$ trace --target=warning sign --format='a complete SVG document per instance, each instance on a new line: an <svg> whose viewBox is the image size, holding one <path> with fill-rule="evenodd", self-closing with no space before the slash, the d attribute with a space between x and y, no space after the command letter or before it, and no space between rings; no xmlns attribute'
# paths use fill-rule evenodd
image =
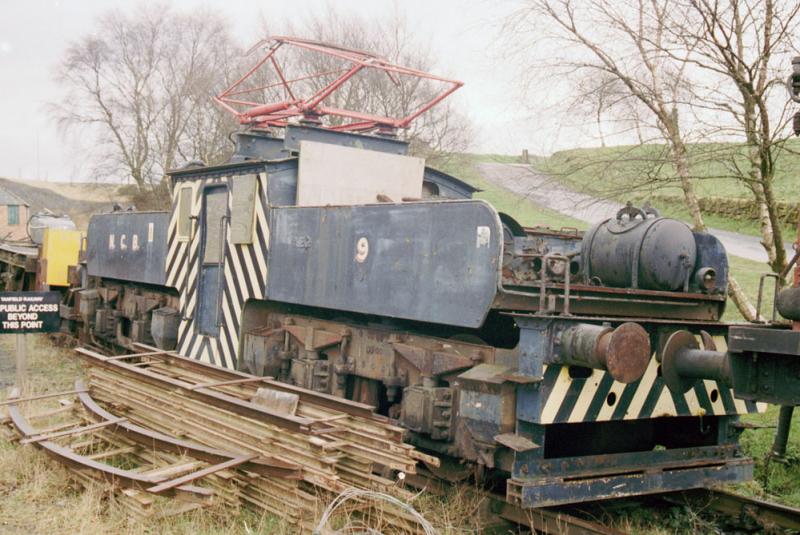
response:
<svg viewBox="0 0 800 535"><path fill-rule="evenodd" d="M60 320L59 310L60 294L56 292L0 292L0 334L55 332L59 330Z"/></svg>

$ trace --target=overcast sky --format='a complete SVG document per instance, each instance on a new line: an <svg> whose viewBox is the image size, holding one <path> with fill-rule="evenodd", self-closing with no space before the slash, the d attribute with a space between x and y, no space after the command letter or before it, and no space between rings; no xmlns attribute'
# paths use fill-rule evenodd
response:
<svg viewBox="0 0 800 535"><path fill-rule="evenodd" d="M85 180L91 168L81 155L82 139L62 139L46 105L59 99L59 89L53 78L54 69L70 43L92 30L97 16L112 8L130 9L136 2L113 0L0 0L0 176L55 181ZM529 117L536 109L523 112L518 92L518 77L514 66L505 61L497 42L498 26L517 3L480 0L404 0L396 4L391 0L336 0L332 5L344 11L355 11L368 18L384 16L398 6L404 11L409 23L429 45L438 62L438 73L462 80L466 85L456 94L460 108L470 116L478 128L473 150L484 152L518 153L525 147L533 153L545 153L575 145L592 143L592 139L564 138L554 121L544 124ZM163 2L180 10L208 6L226 15L243 45L248 46L264 36L259 31L262 20L279 22L325 8L327 0L175 0Z"/></svg>

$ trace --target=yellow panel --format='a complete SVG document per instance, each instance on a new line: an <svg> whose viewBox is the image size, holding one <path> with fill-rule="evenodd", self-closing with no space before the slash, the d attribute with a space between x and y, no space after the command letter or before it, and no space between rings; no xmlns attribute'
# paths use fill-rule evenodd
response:
<svg viewBox="0 0 800 535"><path fill-rule="evenodd" d="M41 251L41 258L46 261L46 270L44 283L53 286L68 286L68 267L77 265L80 247L83 235L82 231L74 230L49 228L45 229Z"/></svg>

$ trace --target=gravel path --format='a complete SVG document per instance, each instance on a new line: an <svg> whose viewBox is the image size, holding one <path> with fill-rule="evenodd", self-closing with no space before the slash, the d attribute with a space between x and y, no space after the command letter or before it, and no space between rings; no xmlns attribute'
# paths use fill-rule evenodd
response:
<svg viewBox="0 0 800 535"><path fill-rule="evenodd" d="M613 201L599 199L571 190L549 177L523 164L507 164L486 162L477 164L483 178L514 193L525 197L535 203L576 219L592 224L613 216L623 205ZM728 254L760 262L767 262L767 256L757 237L724 230L712 228L708 230L722 242ZM794 254L788 242L785 246L789 257Z"/></svg>

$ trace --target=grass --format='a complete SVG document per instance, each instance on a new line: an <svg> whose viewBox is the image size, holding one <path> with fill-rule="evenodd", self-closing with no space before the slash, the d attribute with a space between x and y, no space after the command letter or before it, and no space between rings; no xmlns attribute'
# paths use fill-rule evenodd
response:
<svg viewBox="0 0 800 535"><path fill-rule="evenodd" d="M194 534L252 535L257 534L291 535L297 531L276 517L246 508L236 510L222 506L201 509L171 517L138 519L129 516L126 509L107 493L105 486L97 485L84 486L77 484L69 472L33 446L21 446L7 439L14 435L7 428L0 427L0 534L53 533L57 532L96 535L112 533L189 535ZM82 368L69 347L61 345L46 335L30 335L29 342L28 379L23 386L27 394L68 391L73 388L75 378L82 375ZM468 486L455 486L442 497L421 493L412 504L424 516L432 521L439 534L448 535L477 532L481 527L486 501ZM13 374L14 337L0 337L0 369L6 374ZM57 406L57 398L24 404L23 410L30 414ZM6 398L10 389L0 384L0 400ZM3 374L0 379L7 383L14 380ZM0 417L5 415L0 407Z"/></svg>
<svg viewBox="0 0 800 535"><path fill-rule="evenodd" d="M77 485L66 470L33 447L21 446L3 439L0 433L0 533L77 533L90 535L107 533L188 535L193 534L251 535L260 534L288 535L295 532L275 517L258 513L246 508L235 510L222 507L212 507L161 519L135 519L99 486L84 487ZM756 459L756 480L735 487L736 492L763 497L800 507L800 491L795 483L800 480L800 410L794 419L794 432L791 436L786 464L767 460L774 433L774 429L748 429L743 432L741 442L745 453ZM687 506L670 506L656 512L620 500L602 506L594 519L633 534L672 535L719 531L702 513ZM443 535L481 532L490 504L468 485L453 485L441 496L423 493L412 504ZM81 369L67 348L54 345L45 335L33 336L30 356L28 392L39 392L68 390ZM772 407L764 414L744 416L745 421L761 425L775 424L778 408ZM13 350L12 339L0 339L0 358L8 359ZM488 533L510 533L505 529L499 528ZM0 390L0 400L7 395Z"/></svg>
<svg viewBox="0 0 800 535"><path fill-rule="evenodd" d="M501 163L518 163L518 158L514 156L492 155L479 155L459 154L452 157L439 166L441 170L454 176L483 191L474 194L474 198L485 200L494 206L498 211L513 216L522 226L548 226L555 229L564 228L576 228L583 231L588 228L586 223L561 214L526 199L483 179L477 169L476 164L483 161L489 161Z"/></svg>
<svg viewBox="0 0 800 535"><path fill-rule="evenodd" d="M610 198L623 202L628 201L643 202L655 193L681 197L682 193L675 179L675 172L666 161L666 146L650 144L641 146L623 146L560 151L534 163L537 168L578 191L600 197ZM689 145L690 171L696 193L700 197L750 198L751 194L742 182L729 177L731 164L746 166L745 152L739 145L702 143ZM785 150L776 159L776 173L773 185L777 199L797 200L797 180L800 175L800 158ZM758 224L754 221L735 221L724 217L707 215L705 220L709 226L759 236ZM658 201L658 207L664 215L689 220L688 212L681 203ZM790 140L786 146L791 151L800 150L800 141ZM783 225L787 236L794 236L794 226Z"/></svg>
<svg viewBox="0 0 800 535"><path fill-rule="evenodd" d="M735 256L729 256L729 265L731 273L736 279L754 306L756 305L760 278L762 274L770 272L769 265ZM763 317L770 317L773 304L774 279L768 279L764 281L763 301L761 313ZM740 322L745 321L733 302L729 299L722 320L729 322Z"/></svg>
<svg viewBox="0 0 800 535"><path fill-rule="evenodd" d="M777 424L779 407L771 405L765 413L744 416L742 420L751 424L769 427L747 430L742 434L741 443L744 451L756 460L755 475L753 482L737 486L737 491L758 496L764 496L795 507L800 507L800 452L800 409L795 410L792 420L792 429L785 458L780 461L770 458L769 454L773 443L775 430L772 426Z"/></svg>
<svg viewBox="0 0 800 535"><path fill-rule="evenodd" d="M571 185L592 191L604 191L622 194L628 186L635 185L637 191L649 192L660 190L665 193L682 194L676 182L674 170L667 162L666 145L649 144L639 146L623 146L575 149L560 151L541 161L546 170ZM746 166L745 152L740 145L720 143L696 143L688 146L691 175L696 193L700 196L731 197L749 197L749 192L743 183L730 177L730 161L742 167ZM790 198L796 195L796 181L800 173L800 159L788 151L780 153L776 161L776 171L774 186L776 198ZM791 152L800 149L800 140L790 140L786 146Z"/></svg>

